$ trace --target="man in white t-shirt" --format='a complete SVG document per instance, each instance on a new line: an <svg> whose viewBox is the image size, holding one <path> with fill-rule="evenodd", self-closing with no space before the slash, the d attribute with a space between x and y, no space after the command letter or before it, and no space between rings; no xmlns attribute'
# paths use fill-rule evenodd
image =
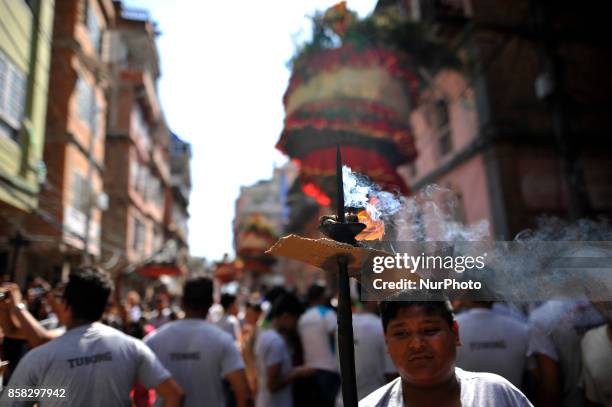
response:
<svg viewBox="0 0 612 407"><path fill-rule="evenodd" d="M241 343L241 335L240 322L237 317L238 311L238 307L236 301L236 296L228 293L221 294L220 303L223 309L223 314L216 323L217 326L232 336L232 337L237 343Z"/></svg>
<svg viewBox="0 0 612 407"><path fill-rule="evenodd" d="M303 366L299 367L293 367L290 349L285 338L295 332L297 321L302 311L302 307L298 299L292 294L285 294L276 299L271 311L271 328L264 330L258 334L254 347L255 361L258 377L258 386L256 400L256 407L293 407L292 385L295 380L310 376L314 372L311 368Z"/></svg>
<svg viewBox="0 0 612 407"><path fill-rule="evenodd" d="M521 392L508 381L500 376L489 373L471 373L455 367L456 347L460 345L458 324L454 322L450 305L445 301L404 301L401 294L387 301L383 301L380 306L385 338L390 355L399 370L400 377L372 393L360 401L359 407L445 406L496 407L526 407L532 405Z"/></svg>
<svg viewBox="0 0 612 407"><path fill-rule="evenodd" d="M334 407L336 395L340 386L340 377L338 373L338 364L335 346L336 341L335 336L337 325L337 317L335 312L325 305L325 287L315 283L309 289L307 295L309 307L301 317L298 323L298 330L303 349L305 365L316 369L315 373L311 379L314 388L310 395L312 399L309 403L320 407Z"/></svg>
<svg viewBox="0 0 612 407"><path fill-rule="evenodd" d="M589 402L608 407L612 407L612 302L598 302L593 304L606 320L606 324L588 331L583 338L581 342L581 352L583 363L582 375L581 382L586 398Z"/></svg>
<svg viewBox="0 0 612 407"><path fill-rule="evenodd" d="M171 321L171 316L172 312L169 306L169 302L167 294L163 293L158 293L155 297L155 309L150 315L148 322L156 328L154 329L159 329L163 325Z"/></svg>
<svg viewBox="0 0 612 407"><path fill-rule="evenodd" d="M199 406L223 407L225 402L222 380L227 379L236 397L236 406L241 407L248 406L251 398L247 383L242 359L233 338L216 326L206 321L208 311L213 301L213 281L205 277L195 277L186 282L183 291L183 308L185 312L185 319L167 323L163 327L147 336L144 340L185 391L184 407Z"/></svg>
<svg viewBox="0 0 612 407"><path fill-rule="evenodd" d="M397 377L397 370L393 364L387 351L381 319L378 315L378 305L376 301L362 301L362 312L353 315L353 325L357 394L359 400ZM336 406L338 407L343 405L341 392L339 392L337 398Z"/></svg>
<svg viewBox="0 0 612 407"><path fill-rule="evenodd" d="M456 366L469 371L494 373L502 376L519 388L522 387L524 374L526 370L526 354L528 338L527 325L513 318L492 311L493 302L471 301L467 300L462 302L465 311L455 317L460 329L460 339L462 346L457 349Z"/></svg>
<svg viewBox="0 0 612 407"><path fill-rule="evenodd" d="M602 317L588 301L550 300L541 305L530 314L528 323L529 337L527 355L534 358L535 362L533 375L538 379L535 384L536 394L536 405L541 406L561 406L565 407L582 406L584 402L584 396L582 391L579 387L582 365L580 353L580 340L586 331L603 323Z"/></svg>
<svg viewBox="0 0 612 407"><path fill-rule="evenodd" d="M20 362L1 398L1 405L32 406L36 401L41 407L66 405L95 407L118 406L131 406L129 395L134 383L138 382L148 388L154 388L165 400L165 406L179 406L182 400L182 391L150 349L142 342L98 322L101 318L112 290L112 283L107 274L95 268L85 268L71 273L63 295L64 308L60 318L69 330L64 335L28 352ZM10 390L23 389L27 387L58 388L66 397L42 397L35 401L11 397ZM20 301L19 291L11 290L10 299L17 313L23 306Z"/></svg>

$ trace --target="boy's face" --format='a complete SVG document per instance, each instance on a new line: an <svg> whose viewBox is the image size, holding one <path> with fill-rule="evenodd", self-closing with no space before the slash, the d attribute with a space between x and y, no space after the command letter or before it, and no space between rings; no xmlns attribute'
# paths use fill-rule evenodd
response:
<svg viewBox="0 0 612 407"><path fill-rule="evenodd" d="M454 371L454 364L456 357L456 346L460 346L457 325L456 323L451 327L441 316L427 314L425 309L420 306L412 306L398 310L398 315L389 322L385 335L385 340L391 357L404 381L417 386L429 386L439 384L447 380Z"/></svg>

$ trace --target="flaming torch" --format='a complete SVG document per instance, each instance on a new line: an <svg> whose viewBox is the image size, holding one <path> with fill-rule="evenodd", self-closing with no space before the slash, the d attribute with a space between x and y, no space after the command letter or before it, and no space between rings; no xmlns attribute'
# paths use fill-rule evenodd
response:
<svg viewBox="0 0 612 407"><path fill-rule="evenodd" d="M341 150L337 145L336 160L336 175L337 209L336 215L323 216L320 220L319 230L329 238L311 239L291 234L280 239L265 253L273 255L287 257L325 270L337 272L339 292L338 305L338 339L343 401L346 407L357 407L356 376L354 361L354 348L349 280L349 276L360 279L363 287L372 286L371 273L361 274L363 270L372 270L373 259L377 257L387 257L392 255L383 251L369 248L357 241L381 239L384 234L384 221L372 215L362 208L345 208ZM390 268L386 275L390 281L397 273ZM410 278L418 281L419 277L410 273ZM369 201L366 205L373 205L377 202Z"/></svg>
<svg viewBox="0 0 612 407"><path fill-rule="evenodd" d="M356 387L356 376L354 360L354 348L350 291L348 268L348 258L341 254L336 257L338 269L338 284L339 290L338 313L338 339L343 401L345 406L357 407L358 403ZM348 220L345 214L341 151L339 145L337 146L336 173L337 201L337 213L336 217L327 216L322 218L320 228L321 232L332 239L340 242L353 245L357 244L355 237L366 228L364 224L357 222L357 217L351 214Z"/></svg>

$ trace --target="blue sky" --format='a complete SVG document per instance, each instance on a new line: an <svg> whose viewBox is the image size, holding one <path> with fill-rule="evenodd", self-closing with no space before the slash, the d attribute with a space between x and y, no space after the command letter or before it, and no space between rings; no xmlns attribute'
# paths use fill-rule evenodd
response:
<svg viewBox="0 0 612 407"><path fill-rule="evenodd" d="M192 144L193 158L191 166L193 187L190 206L190 254L213 260L220 259L224 253L233 253L231 224L234 213L234 204L241 186L271 177L274 165L281 165L287 159L273 147L282 131L284 115L282 99L290 73L286 65L294 52L295 46L310 35L309 16L334 4L336 0L272 0L264 2L249 0L224 1L192 0L124 0L125 6L149 10L162 35L158 38L162 75L159 85L160 98L170 127L178 135ZM348 7L364 17L373 10L377 0L348 0Z"/></svg>

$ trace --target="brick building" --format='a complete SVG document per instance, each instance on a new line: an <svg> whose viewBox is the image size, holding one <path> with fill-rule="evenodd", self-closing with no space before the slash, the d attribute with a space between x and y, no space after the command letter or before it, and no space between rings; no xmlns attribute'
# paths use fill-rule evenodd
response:
<svg viewBox="0 0 612 407"><path fill-rule="evenodd" d="M101 252L100 237L102 213L106 206L106 197L103 190L103 185L106 102L104 91L109 81L104 62L104 52L107 46L104 33L114 22L114 9L111 0L58 0L55 4L55 12L44 151L47 176L45 184L39 195L39 211L29 216L24 229L32 242L25 252L25 259L19 270L17 281L22 282L26 273L56 278L87 258L99 258Z"/></svg>
<svg viewBox="0 0 612 407"><path fill-rule="evenodd" d="M109 210L105 212L102 239L105 244L104 258L113 259L110 267L119 268L145 262L163 247L166 240L166 200L171 180L169 152L170 134L161 109L156 85L159 74L159 58L155 42L156 33L147 13L139 10L124 9L119 3L115 3L117 18L116 25L109 35L110 50L109 67L111 82L109 93L109 108L106 144L106 160L105 187L109 197Z"/></svg>

